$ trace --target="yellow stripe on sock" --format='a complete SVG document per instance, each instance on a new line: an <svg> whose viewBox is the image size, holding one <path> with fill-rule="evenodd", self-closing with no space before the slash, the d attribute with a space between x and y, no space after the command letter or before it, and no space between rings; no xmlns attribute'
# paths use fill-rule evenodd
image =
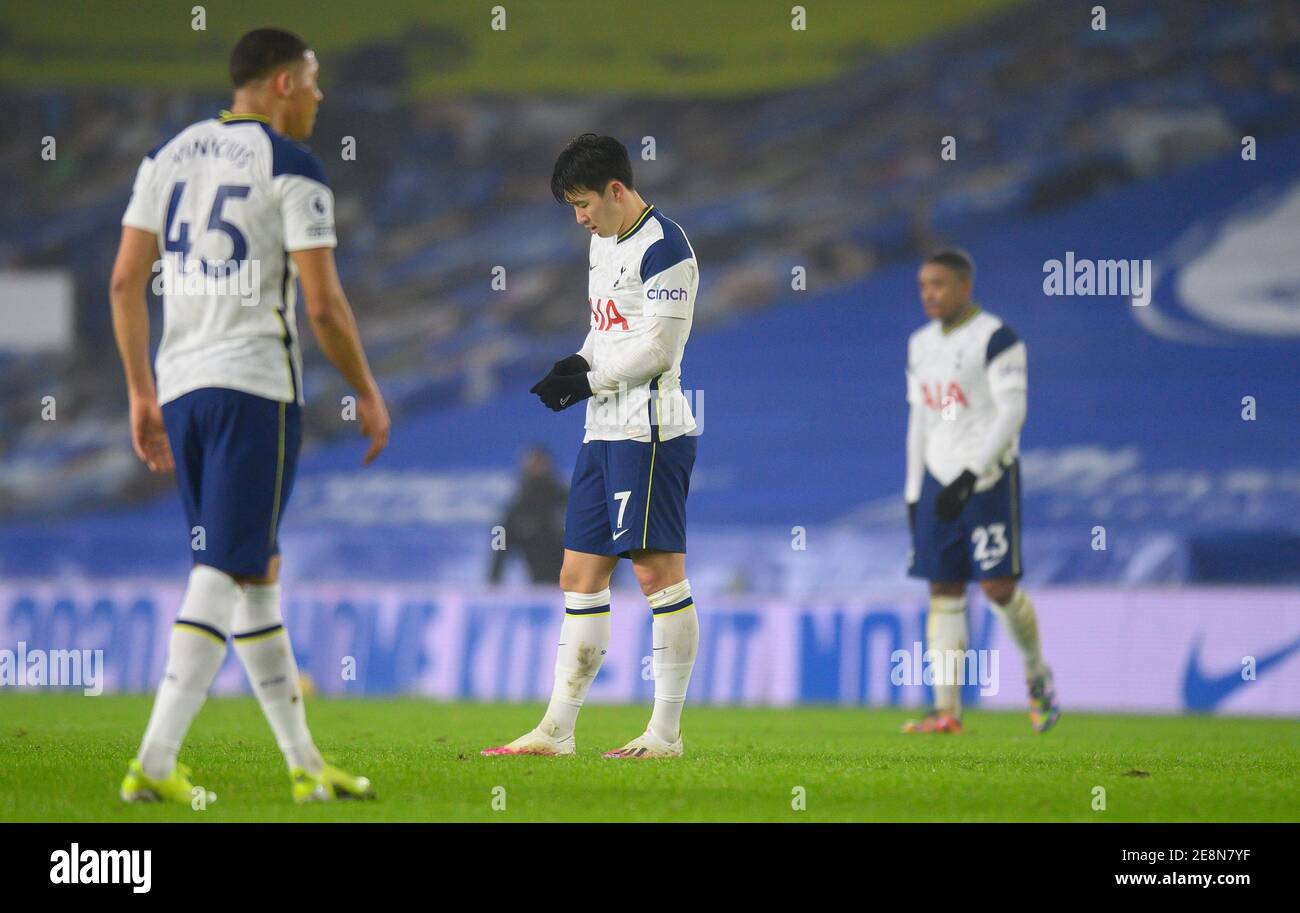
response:
<svg viewBox="0 0 1300 913"><path fill-rule="evenodd" d="M669 612L657 613L652 613L654 618L664 618L691 609L695 608L693 601L687 605L681 608Z"/></svg>
<svg viewBox="0 0 1300 913"><path fill-rule="evenodd" d="M276 636L287 633L287 630L282 626L274 630L251 636L240 636L235 638L236 645L250 644L260 642Z"/></svg>
<svg viewBox="0 0 1300 913"><path fill-rule="evenodd" d="M226 641L218 637L210 631L192 625L181 623L175 623L173 629L185 631L203 636L215 643L225 647Z"/></svg>

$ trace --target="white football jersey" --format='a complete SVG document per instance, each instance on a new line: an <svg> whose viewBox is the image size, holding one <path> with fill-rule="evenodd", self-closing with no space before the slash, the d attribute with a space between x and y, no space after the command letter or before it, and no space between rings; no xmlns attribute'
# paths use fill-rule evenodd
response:
<svg viewBox="0 0 1300 913"><path fill-rule="evenodd" d="M631 227L618 236L593 236L590 245L589 280L589 302L594 347L590 361L593 371L648 330L653 317L666 316L686 320L685 331L681 335L669 369L621 395L595 396L588 400L584 440L623 440L652 441L652 426L659 440L669 440L695 430L697 426L690 406L681 389L681 362L690 329L699 282L698 266L693 250L680 227L649 205Z"/></svg>
<svg viewBox="0 0 1300 913"><path fill-rule="evenodd" d="M163 297L163 333L155 364L159 401L164 404L198 388L229 388L284 402L302 402L302 365L295 320L295 268L289 253L298 250L336 246L333 198L319 160L303 146L273 131L263 116L222 112L220 117L192 124L148 155L141 163L122 224L158 234L160 250L152 287Z"/></svg>
<svg viewBox="0 0 1300 913"><path fill-rule="evenodd" d="M992 487L1018 454L1018 431L989 467L980 474L976 456L997 413L993 395L1007 390L1027 390L1027 348L999 318L978 309L969 317L947 331L937 319L916 331L909 337L907 374L908 404L922 405L925 433L924 466L941 484L948 485L967 468L979 473L976 489L982 491Z"/></svg>

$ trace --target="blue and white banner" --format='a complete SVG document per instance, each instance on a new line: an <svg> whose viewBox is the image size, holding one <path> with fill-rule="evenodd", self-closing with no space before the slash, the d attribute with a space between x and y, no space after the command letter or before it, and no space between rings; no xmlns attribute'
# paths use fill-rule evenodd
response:
<svg viewBox="0 0 1300 913"><path fill-rule="evenodd" d="M1228 588L1140 589L1042 588L1034 590L1045 657L1054 669L1058 692L1066 709L1300 715L1300 589ZM344 695L414 694L449 700L542 701L549 696L562 607L555 590L432 589L417 584L287 583L284 614L301 667L320 693ZM697 591L702 646L690 690L693 703L751 705L923 705L929 700L923 639L926 599L914 586L862 595L806 598L713 596ZM37 580L0 583L0 687L35 689L82 684L57 681L55 657L71 651L103 657L97 692L148 692L160 678L182 585L132 580L62 582ZM640 593L615 592L610 652L589 696L595 702L644 702L652 696L650 614ZM965 706L1023 707L1025 694L1020 656L1002 625L977 597L970 612ZM216 693L241 693L248 689L232 651L213 688Z"/></svg>

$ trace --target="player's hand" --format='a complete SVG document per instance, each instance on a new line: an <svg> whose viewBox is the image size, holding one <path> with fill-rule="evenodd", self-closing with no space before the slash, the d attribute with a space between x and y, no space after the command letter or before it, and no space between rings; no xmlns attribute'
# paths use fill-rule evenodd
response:
<svg viewBox="0 0 1300 913"><path fill-rule="evenodd" d="M581 354L574 354L558 361L552 367L551 374L565 376L588 373L591 369L586 359Z"/></svg>
<svg viewBox="0 0 1300 913"><path fill-rule="evenodd" d="M553 371L533 386L529 392L538 395L544 405L557 412L593 395L586 372L561 376Z"/></svg>
<svg viewBox="0 0 1300 913"><path fill-rule="evenodd" d="M358 395L357 400L357 411L362 434L370 439L370 446L363 459L363 465L369 465L387 445L391 426L391 421L383 398L377 388L367 393Z"/></svg>
<svg viewBox="0 0 1300 913"><path fill-rule="evenodd" d="M154 472L166 472L174 469L174 461L162 416L161 409L155 397L147 398L132 398L130 405L130 418L133 448L137 456Z"/></svg>
<svg viewBox="0 0 1300 913"><path fill-rule="evenodd" d="M936 506L936 511L939 517L946 521L953 521L958 517L973 494L977 476L971 470L964 470L955 480L944 487L937 497Z"/></svg>

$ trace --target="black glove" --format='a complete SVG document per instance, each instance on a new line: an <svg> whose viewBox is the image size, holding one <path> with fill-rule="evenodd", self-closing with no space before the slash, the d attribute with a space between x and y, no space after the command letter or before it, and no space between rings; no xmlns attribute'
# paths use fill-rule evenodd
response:
<svg viewBox="0 0 1300 913"><path fill-rule="evenodd" d="M971 470L964 470L954 481L949 484L939 493L936 503L936 512L941 519L951 522L957 518L973 494L977 476Z"/></svg>
<svg viewBox="0 0 1300 913"><path fill-rule="evenodd" d="M907 507L909 530L912 536L915 537L917 505L916 502L908 502Z"/></svg>
<svg viewBox="0 0 1300 913"><path fill-rule="evenodd" d="M580 401L593 396L586 370L581 373L563 374L558 373L554 370L533 386L529 392L538 395L543 404L554 411L560 411ZM585 364L581 356L570 356L580 360Z"/></svg>
<svg viewBox="0 0 1300 913"><path fill-rule="evenodd" d="M563 376L588 373L591 369L589 364L581 354L574 354L558 361L553 366L551 374Z"/></svg>

